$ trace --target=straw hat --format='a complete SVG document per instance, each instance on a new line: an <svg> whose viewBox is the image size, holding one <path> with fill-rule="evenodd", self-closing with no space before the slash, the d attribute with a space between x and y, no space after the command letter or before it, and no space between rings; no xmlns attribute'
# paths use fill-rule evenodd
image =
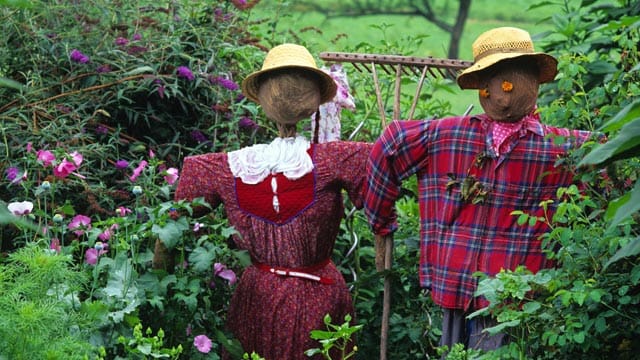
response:
<svg viewBox="0 0 640 360"><path fill-rule="evenodd" d="M533 43L529 33L521 29L510 27L500 27L488 31L480 35L473 43L472 48L474 59L474 64L467 68L458 76L457 81L458 85L463 89L478 89L485 85L479 83L478 75L478 71L485 69L503 60L528 57L533 59L537 62L539 70L539 82L543 83L552 81L557 73L557 60L553 57L545 53L535 52Z"/></svg>
<svg viewBox="0 0 640 360"><path fill-rule="evenodd" d="M241 86L244 94L247 98L259 103L257 95L259 90L260 76L263 74L273 70L287 68L299 68L307 70L317 74L321 81L320 87L321 91L321 104L333 99L336 93L337 86L334 80L325 72L317 68L314 58L305 47L293 44L282 44L271 49L267 54L264 60L261 70L253 73L244 79Z"/></svg>

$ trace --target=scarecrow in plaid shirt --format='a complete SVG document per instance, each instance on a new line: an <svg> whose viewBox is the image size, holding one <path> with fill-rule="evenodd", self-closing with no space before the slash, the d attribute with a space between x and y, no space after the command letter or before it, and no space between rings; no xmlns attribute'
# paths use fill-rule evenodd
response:
<svg viewBox="0 0 640 360"><path fill-rule="evenodd" d="M419 277L421 286L430 290L433 301L443 309L442 346L462 343L471 348L488 350L501 346L506 340L504 335L488 336L482 329L495 325L495 321L489 318L467 320L465 315L489 305L485 298L474 296L478 279L472 275L478 271L490 275L522 265L535 272L551 265L542 253L540 236L549 229L540 221L533 226L517 225L517 217L510 214L516 209L535 216L544 216L541 201L554 199L557 188L571 185L574 173L566 167L556 166L556 161L571 149L578 147L591 136L591 132L547 126L541 123L536 108L539 85L553 80L557 72L557 59L547 54L535 51L530 35L522 29L504 27L482 33L473 44L474 64L460 74L456 81L462 89L477 89L484 114L423 121L393 121L374 145L367 164L368 180L365 196L365 210L375 234L390 238L397 227L394 203L399 195L402 181L413 175L417 176L419 190L421 251ZM565 140L559 143L553 139L559 136Z"/></svg>

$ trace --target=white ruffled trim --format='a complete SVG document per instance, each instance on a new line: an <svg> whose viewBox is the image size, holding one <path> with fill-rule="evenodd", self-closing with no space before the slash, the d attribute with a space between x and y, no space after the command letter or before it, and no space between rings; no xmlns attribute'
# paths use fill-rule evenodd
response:
<svg viewBox="0 0 640 360"><path fill-rule="evenodd" d="M285 138L277 138L269 144L258 144L228 153L228 163L234 177L239 177L245 184L258 184L272 174L281 173L289 179L293 180L298 179L309 173L313 170L314 166L310 156L307 152L310 146L309 142L305 137L300 136Z"/></svg>

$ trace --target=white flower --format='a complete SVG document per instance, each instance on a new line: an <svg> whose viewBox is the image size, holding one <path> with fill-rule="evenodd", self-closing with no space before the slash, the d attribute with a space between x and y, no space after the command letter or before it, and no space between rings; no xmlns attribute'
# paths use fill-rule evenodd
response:
<svg viewBox="0 0 640 360"><path fill-rule="evenodd" d="M29 201L23 201L21 202L13 202L8 204L7 207L9 211L15 215L26 215L30 214L33 209L33 203Z"/></svg>

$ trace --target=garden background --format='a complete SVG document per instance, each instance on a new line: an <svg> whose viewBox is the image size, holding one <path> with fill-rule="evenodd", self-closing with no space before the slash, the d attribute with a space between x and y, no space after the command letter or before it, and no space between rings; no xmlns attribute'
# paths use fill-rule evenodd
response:
<svg viewBox="0 0 640 360"><path fill-rule="evenodd" d="M0 359L140 359L153 358L218 359L222 345L243 356L223 326L226 308L236 280L250 260L229 241L233 232L220 207L203 217L192 217L192 207L205 204L171 200L182 159L187 155L231 150L272 139L277 132L258 107L242 98L237 84L260 65L267 49L284 41L306 44L312 52L337 51L443 57L446 35L419 17L329 18L303 9L302 2L232 1L13 1L1 1L0 112L2 146L0 196ZM523 226L542 220L551 226L544 243L559 267L532 274L522 268L480 281L479 292L492 301L491 311L501 323L494 329L509 332L512 343L487 355L456 348L448 358L533 358L632 359L639 350L640 242L638 237L640 126L639 76L640 4L634 1L511 1L496 7L494 2L474 0L461 43L461 58L470 60L470 42L483 31L493 26L516 25L533 33L537 47L558 57L560 73L554 82L541 88L540 109L544 123L600 131L609 135L607 144L590 144L558 162L560 166L581 166L580 179L587 186L558 189L558 213L545 219L514 212ZM401 229L395 234L392 305L389 339L389 359L437 358L441 315L417 281L418 223L415 184L409 182L397 207ZM382 275L375 270L372 236L361 212L347 213L333 256L352 290L359 325L357 359L377 359L382 308ZM362 125L354 140L373 141L382 129L370 75L345 66L357 109L343 112L342 129L345 138ZM477 96L472 92L461 92L450 79L432 79L425 85L414 117L427 118L460 114ZM175 262L166 269L152 267L154 242L159 239L172 250ZM391 115L393 79L382 77L382 92ZM455 2L435 1L436 9L447 16L455 16ZM410 90L418 79L408 76L402 85ZM402 109L410 107L410 96L402 95ZM391 1L396 7L407 6L411 2ZM348 331L338 326L337 339Z"/></svg>

